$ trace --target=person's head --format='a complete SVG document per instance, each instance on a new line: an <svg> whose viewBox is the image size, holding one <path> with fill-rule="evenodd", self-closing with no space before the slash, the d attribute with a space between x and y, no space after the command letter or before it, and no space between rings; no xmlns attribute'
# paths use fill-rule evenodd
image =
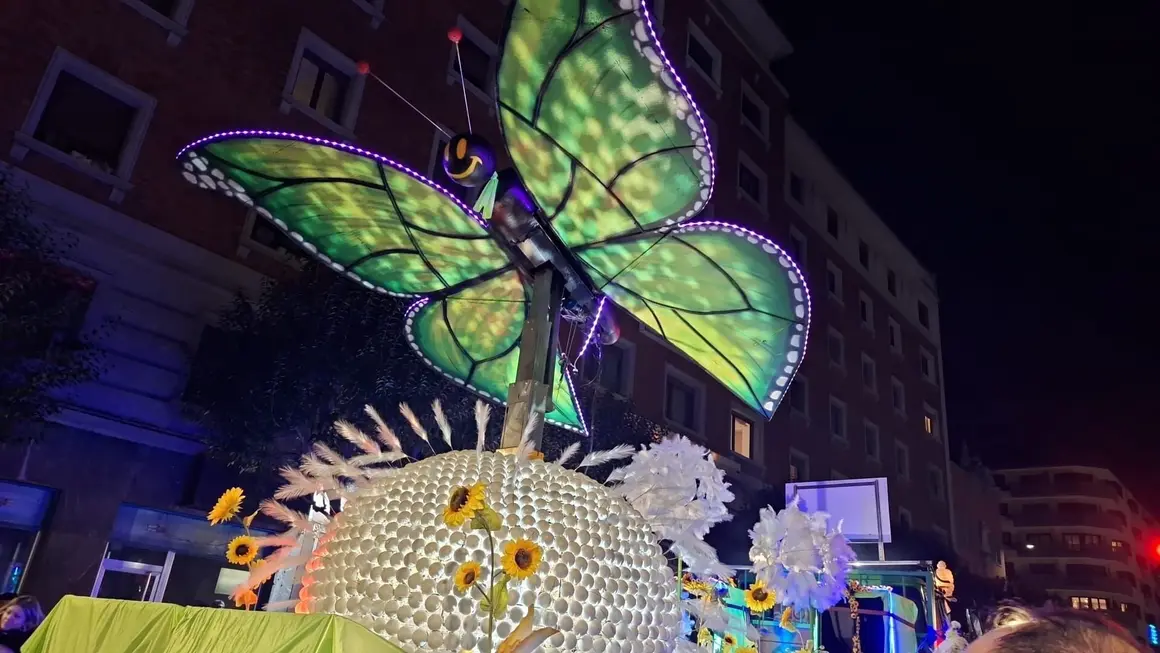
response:
<svg viewBox="0 0 1160 653"><path fill-rule="evenodd" d="M1146 651L1125 628L1095 613L1075 610L1046 610L1035 612L1020 608L1007 608L1001 610L995 617L992 630L973 642L967 649L967 653L1142 653Z"/></svg>
<svg viewBox="0 0 1160 653"><path fill-rule="evenodd" d="M43 611L35 598L29 595L21 595L0 606L0 631L30 631L36 628L44 619Z"/></svg>

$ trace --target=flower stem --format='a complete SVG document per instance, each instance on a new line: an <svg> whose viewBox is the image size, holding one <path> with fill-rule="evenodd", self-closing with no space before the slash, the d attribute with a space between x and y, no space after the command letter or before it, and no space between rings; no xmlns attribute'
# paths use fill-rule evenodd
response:
<svg viewBox="0 0 1160 653"><path fill-rule="evenodd" d="M494 540L490 529L485 529L488 537L489 551L489 562L491 568L489 594L490 598L489 605L488 635L489 641L489 651L494 648L493 637L494 622L495 602L496 598L494 594L496 574L496 567L494 557Z"/></svg>

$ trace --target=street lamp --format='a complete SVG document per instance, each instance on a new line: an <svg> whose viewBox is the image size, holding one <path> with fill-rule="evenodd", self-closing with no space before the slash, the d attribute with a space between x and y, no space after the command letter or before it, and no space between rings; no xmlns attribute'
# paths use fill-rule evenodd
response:
<svg viewBox="0 0 1160 653"><path fill-rule="evenodd" d="M1034 550L1036 546L1032 543L1026 543L1024 547L1028 550Z"/></svg>

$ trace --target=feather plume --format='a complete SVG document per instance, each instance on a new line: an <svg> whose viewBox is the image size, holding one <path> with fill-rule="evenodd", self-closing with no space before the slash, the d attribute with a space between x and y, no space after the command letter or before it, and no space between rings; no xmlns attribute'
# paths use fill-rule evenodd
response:
<svg viewBox="0 0 1160 653"><path fill-rule="evenodd" d="M532 412L527 421L523 430L516 454L517 460L527 460L535 446L531 436L535 431L539 423L540 417L538 412Z"/></svg>
<svg viewBox="0 0 1160 653"><path fill-rule="evenodd" d="M326 463L315 454L305 454L301 459L299 470L309 477L322 480L333 479L338 473L338 469Z"/></svg>
<svg viewBox="0 0 1160 653"><path fill-rule="evenodd" d="M259 548L270 547L294 547L298 545L299 530L292 528L281 534L257 538L254 545Z"/></svg>
<svg viewBox="0 0 1160 653"><path fill-rule="evenodd" d="M281 612L292 611L297 605L300 599L293 599L289 600L272 602L267 603L262 609L265 611L274 612Z"/></svg>
<svg viewBox="0 0 1160 653"><path fill-rule="evenodd" d="M288 500L312 495L317 492L335 490L340 486L333 477L314 477L308 476L299 470L289 466L285 466L280 471L280 475L288 482L275 492L274 497L279 500Z"/></svg>
<svg viewBox="0 0 1160 653"><path fill-rule="evenodd" d="M434 399L432 406L436 422L441 432L444 441L450 449L454 449L451 438L451 427L444 412L439 399Z"/></svg>
<svg viewBox="0 0 1160 653"><path fill-rule="evenodd" d="M429 436L415 414L406 403L401 403L399 407L400 412L409 424L411 428L418 437L430 446Z"/></svg>
<svg viewBox="0 0 1160 653"><path fill-rule="evenodd" d="M476 453L483 452L486 436L486 429L490 416L491 410L490 406L481 400L477 400L475 407L475 419L477 430Z"/></svg>
<svg viewBox="0 0 1160 653"><path fill-rule="evenodd" d="M368 404L364 408L365 412L375 423L377 427L377 434L380 441L387 446L390 451L402 451L401 443L393 431L387 425L375 408Z"/></svg>
<svg viewBox="0 0 1160 653"><path fill-rule="evenodd" d="M407 455L401 452L382 452L375 454L365 454L351 458L348 462L349 464L357 467L364 468L370 465L392 463L407 458ZM365 473L367 470L363 468L362 472Z"/></svg>
<svg viewBox="0 0 1160 653"><path fill-rule="evenodd" d="M231 596L236 600L237 596L249 589L255 589L278 572L284 569L292 568L309 562L312 552L305 552L294 555L290 555L291 549L283 548L256 563L251 569L248 578L237 586Z"/></svg>
<svg viewBox="0 0 1160 653"><path fill-rule="evenodd" d="M349 477L347 478L355 479L362 476L361 472L357 467L350 464L345 458L323 443L321 442L313 442L313 449L315 454L328 463L334 468L334 474Z"/></svg>
<svg viewBox="0 0 1160 653"><path fill-rule="evenodd" d="M306 515L288 507L284 504L276 500L263 500L260 505L261 511L268 516L284 523L295 529L302 531L309 531L313 529Z"/></svg>
<svg viewBox="0 0 1160 653"><path fill-rule="evenodd" d="M397 468L385 467L387 468L369 468L364 470L364 473L368 479L384 478L393 474L397 471Z"/></svg>
<svg viewBox="0 0 1160 653"><path fill-rule="evenodd" d="M634 452L632 445L620 444L610 449L601 451L593 452L585 456L581 461L577 468L593 467L632 456Z"/></svg>
<svg viewBox="0 0 1160 653"><path fill-rule="evenodd" d="M349 422L343 420L339 420L334 423L335 428L339 435L356 446L365 453L372 455L380 453L381 449L376 441Z"/></svg>
<svg viewBox="0 0 1160 653"><path fill-rule="evenodd" d="M581 441L577 441L570 445L563 451L555 462L559 465L562 466L574 457L579 451L581 445Z"/></svg>

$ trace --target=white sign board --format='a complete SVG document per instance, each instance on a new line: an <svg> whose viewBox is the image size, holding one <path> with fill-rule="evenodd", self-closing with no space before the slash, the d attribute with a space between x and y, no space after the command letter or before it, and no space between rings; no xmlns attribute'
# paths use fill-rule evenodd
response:
<svg viewBox="0 0 1160 653"><path fill-rule="evenodd" d="M796 494L800 499L799 507L806 512L822 511L831 515L831 526L835 527L840 519L843 523L843 532L851 542L891 542L890 515L887 478L875 478L789 483L785 486L787 506Z"/></svg>

